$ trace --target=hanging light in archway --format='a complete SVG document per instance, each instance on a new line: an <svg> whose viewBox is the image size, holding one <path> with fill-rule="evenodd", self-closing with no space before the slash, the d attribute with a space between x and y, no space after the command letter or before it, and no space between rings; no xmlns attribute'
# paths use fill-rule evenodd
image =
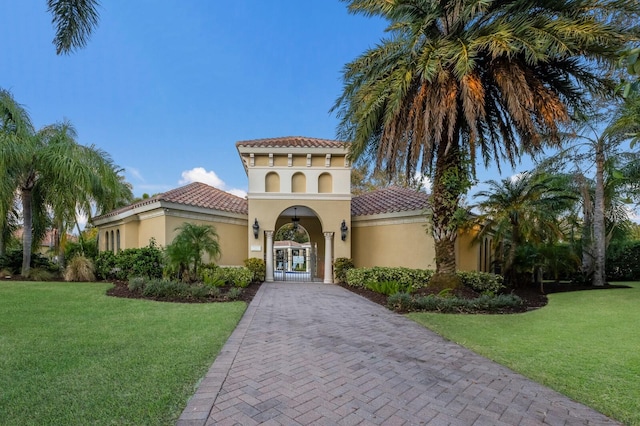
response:
<svg viewBox="0 0 640 426"><path fill-rule="evenodd" d="M301 218L297 217L297 208L294 208L294 216L292 219L293 229L297 231L299 223Z"/></svg>

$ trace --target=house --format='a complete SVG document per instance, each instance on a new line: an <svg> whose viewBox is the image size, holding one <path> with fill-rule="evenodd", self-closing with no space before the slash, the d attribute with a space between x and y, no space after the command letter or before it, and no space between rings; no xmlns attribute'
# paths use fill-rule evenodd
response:
<svg viewBox="0 0 640 426"><path fill-rule="evenodd" d="M99 229L99 249L117 251L128 248L146 246L152 238L161 246L169 245L177 233L176 228L185 221L214 225L219 236L222 254L218 265L242 265L245 258L263 258L267 268L266 281L284 279L284 272L305 272L298 279L321 280L326 283L333 282L333 261L337 258L351 258L357 267L392 266L435 269L434 242L427 229L428 196L425 192L393 186L358 196L351 195L350 180L351 166L348 157L348 145L343 142L305 137L285 137L237 142L236 146L248 179L248 192L246 200L202 183L192 183L95 218L92 223ZM481 251L486 245L474 241L470 232L460 232L457 244L458 270L482 270ZM293 223L308 232L309 242L303 247L285 247L286 243L273 240L278 229L288 223Z"/></svg>

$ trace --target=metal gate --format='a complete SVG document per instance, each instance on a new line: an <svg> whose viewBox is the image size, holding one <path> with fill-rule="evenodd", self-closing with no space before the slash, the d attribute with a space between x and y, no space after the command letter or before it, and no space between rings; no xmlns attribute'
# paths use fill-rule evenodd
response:
<svg viewBox="0 0 640 426"><path fill-rule="evenodd" d="M317 243L312 243L309 249L274 249L274 281L303 282L312 282L316 280L317 276Z"/></svg>

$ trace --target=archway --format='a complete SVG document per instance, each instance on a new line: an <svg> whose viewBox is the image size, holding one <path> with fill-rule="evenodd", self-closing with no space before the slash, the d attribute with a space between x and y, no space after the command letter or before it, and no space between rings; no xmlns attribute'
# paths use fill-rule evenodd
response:
<svg viewBox="0 0 640 426"><path fill-rule="evenodd" d="M276 222L275 231L273 235L273 244L272 253L274 281L296 281L301 282L322 281L324 277L324 259L317 253L323 253L324 243L322 236L322 225L318 216L312 209L301 205L294 205L282 211Z"/></svg>

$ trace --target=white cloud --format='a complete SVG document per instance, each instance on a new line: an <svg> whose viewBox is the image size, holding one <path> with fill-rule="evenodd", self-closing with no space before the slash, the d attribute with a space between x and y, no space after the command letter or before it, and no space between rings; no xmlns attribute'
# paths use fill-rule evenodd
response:
<svg viewBox="0 0 640 426"><path fill-rule="evenodd" d="M194 182L200 182L205 183L216 188L224 190L225 184L223 180L218 177L214 171L207 171L202 167L196 167L190 170L184 171L181 173L182 178L178 183L182 185Z"/></svg>
<svg viewBox="0 0 640 426"><path fill-rule="evenodd" d="M229 188L223 180L213 171L208 171L201 167L196 167L192 169L181 172L182 179L180 179L179 184L183 185L194 182L201 182L243 198L248 194L245 190L234 188Z"/></svg>
<svg viewBox="0 0 640 426"><path fill-rule="evenodd" d="M125 167L125 174L129 174L130 175L134 178L142 182L144 182L144 179L141 173L138 169L131 167Z"/></svg>
<svg viewBox="0 0 640 426"><path fill-rule="evenodd" d="M431 193L432 187L432 182L430 178L425 174L424 175L418 172L416 172L413 178L417 181L421 181L422 187L426 193Z"/></svg>

